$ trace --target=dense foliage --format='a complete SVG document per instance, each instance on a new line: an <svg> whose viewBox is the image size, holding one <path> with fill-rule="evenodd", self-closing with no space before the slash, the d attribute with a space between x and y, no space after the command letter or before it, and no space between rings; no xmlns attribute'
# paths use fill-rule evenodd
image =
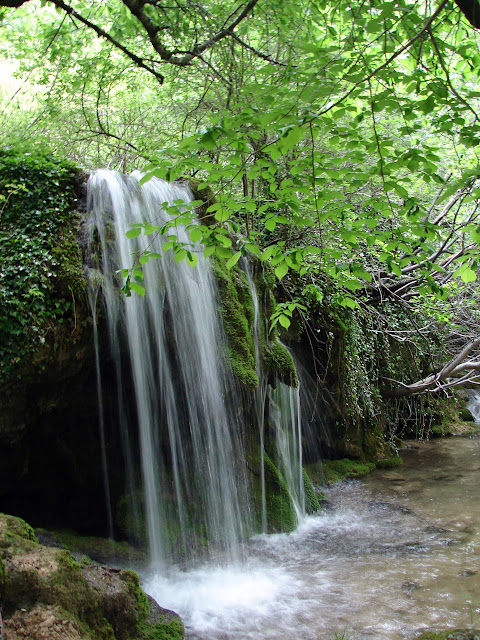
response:
<svg viewBox="0 0 480 640"><path fill-rule="evenodd" d="M83 275L80 251L74 235L75 224L71 225L75 204L75 171L71 166L52 159L3 151L0 155L0 296L0 380L8 379L15 372L21 371L46 341L54 342L58 328L65 322L74 324L75 298L83 289Z"/></svg>
<svg viewBox="0 0 480 640"><path fill-rule="evenodd" d="M170 6L144 0L105 0L99 3L14 1L17 11L4 9L0 47L16 62L23 84L4 94L5 114L0 126L11 145L27 139L63 152L68 138L68 158L126 168L138 165L146 170L146 179L153 175L171 180L187 175L214 189L204 217L198 222L190 209L171 207L172 221L160 227L154 223L131 230L128 235L164 233L170 237L164 247L195 266L198 251L225 259L228 269L249 252L270 264L284 288L283 299L272 316L272 324L288 328L295 314L304 314L312 300L321 303L327 288L339 307L375 309L391 339L405 339L390 322L385 299L420 313L413 335L431 318L432 322L462 325L456 318L477 277L480 230L478 214L479 57L474 21L464 2L460 8L447 0L434 4L412 0L326 3L318 0L295 2L177 2ZM142 255L125 267L126 291L143 294L141 266L154 256ZM451 351L472 343L468 356L475 353L478 341L460 329ZM190 230L190 243L180 243L174 230L181 223ZM427 390L438 388L443 381L434 379ZM476 358L469 375L479 369Z"/></svg>

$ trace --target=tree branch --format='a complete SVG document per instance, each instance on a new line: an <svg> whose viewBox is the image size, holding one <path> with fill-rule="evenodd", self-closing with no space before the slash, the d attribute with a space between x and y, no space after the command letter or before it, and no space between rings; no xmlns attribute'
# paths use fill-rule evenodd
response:
<svg viewBox="0 0 480 640"><path fill-rule="evenodd" d="M476 338L468 343L465 347L444 366L439 373L431 374L421 380L409 385L403 385L392 390L383 392L384 397L395 397L393 398L407 397L427 392L433 393L439 391L445 386L453 386L458 385L460 381L450 382L443 384L448 378L455 377L466 371L470 374L476 371L480 371L480 359L470 360L466 360L469 355L480 345L480 338ZM469 376L462 376L461 381L464 382Z"/></svg>
<svg viewBox="0 0 480 640"><path fill-rule="evenodd" d="M68 14L74 17L96 33L100 37L104 38L121 51L135 63L138 67L142 68L150 73L162 84L164 80L164 76L159 73L152 67L146 64L144 60L133 53L102 29L85 18L62 0L48 0Z"/></svg>

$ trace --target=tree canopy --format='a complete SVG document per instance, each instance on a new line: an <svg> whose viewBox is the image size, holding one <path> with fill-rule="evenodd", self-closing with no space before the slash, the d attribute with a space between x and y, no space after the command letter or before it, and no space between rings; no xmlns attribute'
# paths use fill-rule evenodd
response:
<svg viewBox="0 0 480 640"><path fill-rule="evenodd" d="M385 301L424 311L449 328L452 361L432 373L433 379L402 388L404 394L438 390L453 373L470 381L479 368L476 320L479 220L479 90L480 54L478 45L479 7L476 1L356 0L331 3L316 0L227 2L105 0L99 3L7 0L3 2L0 46L7 57L17 60L18 88L2 94L4 110L0 129L7 144L38 144L62 154L87 166L105 163L123 170L139 166L147 175L173 180L188 176L213 189L204 217L197 221L191 210L173 208L170 224L132 229L131 238L141 233L169 235L166 248L195 266L199 251L225 259L230 269L249 252L271 266L284 289L284 301L278 305L271 322L288 328L293 315L330 297L341 307L384 316ZM125 265L126 285L143 294L141 266L152 257L143 253L134 265ZM179 242L174 230L179 223L189 227L191 243ZM387 322L386 331L401 339Z"/></svg>

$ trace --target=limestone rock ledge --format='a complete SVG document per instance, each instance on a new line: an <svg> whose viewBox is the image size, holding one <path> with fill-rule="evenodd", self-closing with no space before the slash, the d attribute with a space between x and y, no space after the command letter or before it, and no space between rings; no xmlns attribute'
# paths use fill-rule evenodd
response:
<svg viewBox="0 0 480 640"><path fill-rule="evenodd" d="M141 590L138 576L134 571L117 569L97 564L84 556L80 564L66 549L47 547L39 544L32 528L21 519L0 513L0 599L5 637L9 640L108 640L182 640L184 633L183 624L177 615L160 607Z"/></svg>

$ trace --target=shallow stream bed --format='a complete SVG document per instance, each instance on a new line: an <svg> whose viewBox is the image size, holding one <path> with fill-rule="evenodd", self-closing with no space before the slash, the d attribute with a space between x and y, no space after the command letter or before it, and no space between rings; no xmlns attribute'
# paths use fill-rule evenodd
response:
<svg viewBox="0 0 480 640"><path fill-rule="evenodd" d="M168 575L147 576L144 587L162 606L178 611L187 625L187 638L197 640L332 640L337 637L361 640L381 638L396 640L413 637L418 630L435 627L467 627L480 620L480 436L447 438L413 446L402 452L403 465L392 470L376 471L361 481L345 482L326 490L330 506L319 515L310 517L292 534L258 536L247 544L245 563L223 565L221 560L187 570L171 570Z"/></svg>

